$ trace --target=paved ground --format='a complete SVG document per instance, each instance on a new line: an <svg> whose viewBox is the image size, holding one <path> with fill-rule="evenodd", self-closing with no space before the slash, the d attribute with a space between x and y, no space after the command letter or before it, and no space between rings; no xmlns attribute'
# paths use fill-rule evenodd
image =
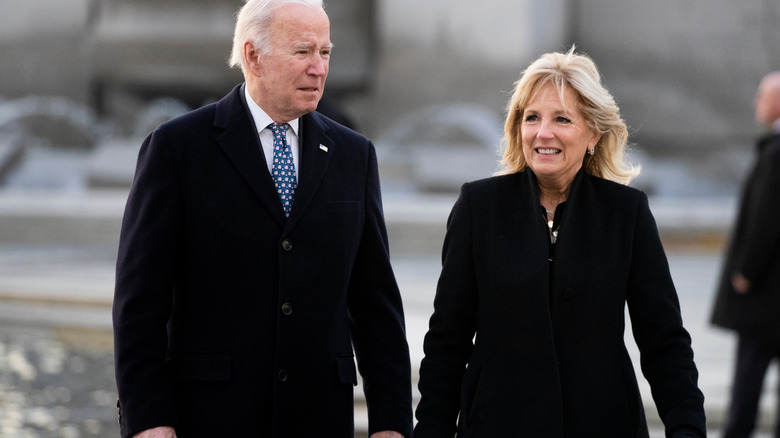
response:
<svg viewBox="0 0 780 438"><path fill-rule="evenodd" d="M95 260L93 248L18 248L0 250L0 290L4 298L0 303L0 437L90 437L109 436L115 432L115 417L110 328L110 295L113 279L113 259ZM731 371L733 338L730 334L713 329L706 323L720 260L718 254L674 252L669 255L673 273L678 287L685 323L692 335L712 432L716 430L726 403ZM418 365L422 355L422 340L426 330L439 266L436 256L408 256L395 259L394 264L405 302L409 341L414 363ZM771 391L767 391L764 404L768 422L774 400ZM643 393L649 401L649 387L642 381ZM773 369L770 388L776 386L777 374ZM359 413L358 424L364 423Z"/></svg>
<svg viewBox="0 0 780 438"><path fill-rule="evenodd" d="M9 438L104 437L117 435L110 317L110 307L114 273L115 247L103 241L83 244L60 239L36 239L33 233L25 242L5 241L0 246L0 436ZM734 341L732 335L709 327L708 320L720 259L719 251L692 249L684 245L670 245L670 265L678 288L685 324L691 333L700 376L700 385L706 397L710 434L716 436L728 398ZM419 242L411 242L392 259L405 302L409 341L415 367L422 357L422 342L430 315L439 267L436 251L419 251ZM762 420L763 430L768 430L772 422L778 373L773 368L762 405L764 413ZM439 206L432 209L426 224L414 228L425 232L441 232L446 214ZM646 384L641 381L654 437L663 437ZM391 249L400 228L396 228L407 214L402 208L390 208ZM364 411L358 402L357 418L358 428L365 424ZM16 215L16 224L23 224L24 218ZM69 233L80 230L68 224ZM63 215L57 222L72 220ZM630 351L637 358L636 349Z"/></svg>

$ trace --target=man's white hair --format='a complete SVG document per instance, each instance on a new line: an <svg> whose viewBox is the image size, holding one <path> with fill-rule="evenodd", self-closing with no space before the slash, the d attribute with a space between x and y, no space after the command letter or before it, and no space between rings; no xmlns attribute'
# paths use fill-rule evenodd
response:
<svg viewBox="0 0 780 438"><path fill-rule="evenodd" d="M270 49L271 27L274 11L280 7L292 4L298 4L320 9L324 9L323 0L248 0L244 6L238 11L237 16L232 49L229 65L233 67L240 67L246 76L246 67L244 57L244 46L247 41L252 42L256 50L265 55Z"/></svg>

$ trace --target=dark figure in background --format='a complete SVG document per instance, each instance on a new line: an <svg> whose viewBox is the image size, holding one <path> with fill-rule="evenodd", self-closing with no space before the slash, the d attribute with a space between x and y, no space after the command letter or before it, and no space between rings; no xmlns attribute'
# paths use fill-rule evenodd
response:
<svg viewBox="0 0 780 438"><path fill-rule="evenodd" d="M443 253L443 263L421 365L415 437L512 437L577 438L648 437L648 430L634 369L624 343L626 304L641 357L643 374L649 382L668 437L702 437L706 436L703 396L697 386L698 377L688 332L683 328L679 304L659 235L644 192L625 186L639 171L622 160L628 132L612 96L601 84L599 72L591 59L572 50L567 53L548 53L531 64L516 84L505 125L503 170L498 176L465 184L449 218Z"/></svg>
<svg viewBox="0 0 780 438"><path fill-rule="evenodd" d="M780 110L780 71L769 74L761 81L755 101L755 120L767 129L767 134L758 141L756 162L744 186L738 216L726 257L712 318L713 324L736 331L738 342L730 405L724 430L724 438L750 437L754 429L764 378L770 362L780 357L780 221ZM775 426L775 437L780 438L780 420Z"/></svg>
<svg viewBox="0 0 780 438"><path fill-rule="evenodd" d="M401 298L390 263L374 146L368 139L314 111L322 94L331 54L330 25L320 0L249 0L238 14L231 65L242 67L245 80L223 99L161 125L143 143L122 226L114 303L115 357L122 437L353 437L353 388L357 381L355 357L364 382L370 432L374 438L410 436L412 429L411 370Z"/></svg>

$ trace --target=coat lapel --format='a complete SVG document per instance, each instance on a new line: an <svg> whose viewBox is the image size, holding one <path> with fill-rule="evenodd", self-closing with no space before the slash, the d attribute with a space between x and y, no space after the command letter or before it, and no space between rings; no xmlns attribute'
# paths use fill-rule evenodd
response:
<svg viewBox="0 0 780 438"><path fill-rule="evenodd" d="M526 230L528 232L523 237L527 246L529 241L535 243L530 247L534 250L533 254L546 260L549 256L549 250L547 234L549 233L544 216L542 215L538 184L536 177L531 169L527 168L522 174L524 178L520 181L521 187L518 191L521 195L520 201L518 205L520 209L518 223L529 224Z"/></svg>
<svg viewBox="0 0 780 438"><path fill-rule="evenodd" d="M336 145L327 135L328 128L316 114L309 113L301 118L300 158L301 176L295 195L287 226L288 230L293 227L304 213L317 191L324 178Z"/></svg>
<svg viewBox="0 0 780 438"><path fill-rule="evenodd" d="M267 170L267 166L255 127L243 98L243 89L241 85L235 87L231 93L217 103L214 126L223 132L217 137L217 142L235 168L255 193L268 210L272 217L282 226L286 221L280 201L272 180Z"/></svg>

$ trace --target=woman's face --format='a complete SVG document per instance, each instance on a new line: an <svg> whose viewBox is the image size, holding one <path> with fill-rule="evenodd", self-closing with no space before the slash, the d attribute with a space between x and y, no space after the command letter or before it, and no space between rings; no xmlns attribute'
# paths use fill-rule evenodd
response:
<svg viewBox="0 0 780 438"><path fill-rule="evenodd" d="M565 87L564 102L561 102L558 92L553 84L544 84L525 108L521 124L521 133L524 157L528 165L542 182L564 188L569 185L582 165L586 150L598 142L600 135L588 126L584 116L577 106L577 95L571 87Z"/></svg>

